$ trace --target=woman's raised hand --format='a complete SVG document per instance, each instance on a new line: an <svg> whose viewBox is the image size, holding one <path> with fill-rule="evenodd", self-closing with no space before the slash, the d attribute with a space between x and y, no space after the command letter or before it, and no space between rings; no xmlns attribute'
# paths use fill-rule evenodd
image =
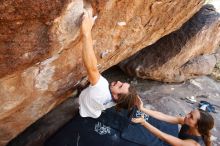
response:
<svg viewBox="0 0 220 146"><path fill-rule="evenodd" d="M138 99L136 104L138 109L141 111L143 111L141 110L145 107L143 107L143 103L140 97L138 95Z"/></svg>

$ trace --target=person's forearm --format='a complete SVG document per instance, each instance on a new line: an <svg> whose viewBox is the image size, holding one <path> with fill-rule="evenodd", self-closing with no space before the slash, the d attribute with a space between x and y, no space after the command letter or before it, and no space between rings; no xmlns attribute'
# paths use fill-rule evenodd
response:
<svg viewBox="0 0 220 146"><path fill-rule="evenodd" d="M177 138L173 136L163 132L153 126L147 122L143 123L142 125L147 129L153 134L160 139L167 142L168 143L172 145L179 146L180 146L183 141L178 138Z"/></svg>
<svg viewBox="0 0 220 146"><path fill-rule="evenodd" d="M151 110L150 109L142 108L141 111L149 115L150 116L151 116L162 121L164 121L175 124L180 124L179 119L178 117L170 116L160 112Z"/></svg>
<svg viewBox="0 0 220 146"><path fill-rule="evenodd" d="M147 122L143 122L145 123L141 124L153 134L162 140L164 140L163 136L163 132L162 132Z"/></svg>
<svg viewBox="0 0 220 146"><path fill-rule="evenodd" d="M164 114L160 112L151 110L150 109L142 108L141 111L153 117L163 121L165 119L167 115Z"/></svg>
<svg viewBox="0 0 220 146"><path fill-rule="evenodd" d="M93 51L93 46L91 32L90 32L86 34L83 34L83 48L82 55L85 67L86 67L87 71L94 70L92 69L97 69L97 61L94 50Z"/></svg>

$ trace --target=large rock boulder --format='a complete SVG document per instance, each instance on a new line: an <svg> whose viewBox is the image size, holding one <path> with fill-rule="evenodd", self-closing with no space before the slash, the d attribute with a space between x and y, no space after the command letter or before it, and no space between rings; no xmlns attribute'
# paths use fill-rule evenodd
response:
<svg viewBox="0 0 220 146"><path fill-rule="evenodd" d="M152 45L147 47L128 59L120 63L120 68L130 75L140 77L140 78L157 80L167 82L181 82L188 79L201 75L206 75L211 73L216 63L216 57L214 53L217 48L220 41L220 14L215 11L213 5L205 5L202 9L178 30L160 39L159 41Z"/></svg>
<svg viewBox="0 0 220 146"><path fill-rule="evenodd" d="M90 7L90 4L82 0L46 0L40 0L36 1L32 0L8 0L1 2L0 9L0 22L1 26L0 33L0 145L4 145L10 140L32 123L66 99L69 92L82 82L80 81L86 74L82 61L81 54L82 45L80 29L81 18L84 8ZM94 42L94 47L98 60L100 71L103 71L135 53L144 47L153 43L163 36L177 29L197 12L202 6L204 0L183 0L161 1L154 0L150 1L140 0L134 0L130 1L124 0L117 1L105 0L90 0L94 11L94 14L98 16L92 31Z"/></svg>

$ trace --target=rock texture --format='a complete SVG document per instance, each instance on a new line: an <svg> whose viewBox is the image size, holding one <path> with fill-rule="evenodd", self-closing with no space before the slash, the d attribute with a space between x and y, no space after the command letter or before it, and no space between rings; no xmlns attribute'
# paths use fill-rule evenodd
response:
<svg viewBox="0 0 220 146"><path fill-rule="evenodd" d="M21 0L8 0L0 2L0 68L0 145L4 145L28 126L67 98L68 91L70 91L80 84L81 80L86 74L82 63L81 52L81 41L80 28L81 18L84 8L88 8L91 2L94 12L98 17L92 31L94 42L94 47L98 59L100 72L105 70L111 66L128 57L144 47L153 43L163 36L177 29L201 8L204 0L166 0L160 1L154 0L150 1L140 0L122 0L118 1L106 0L91 0L87 3L82 0L47 0L31 1Z"/></svg>
<svg viewBox="0 0 220 146"><path fill-rule="evenodd" d="M217 63L216 64L211 74L211 77L216 80L219 81L220 81L220 48L218 48L216 52Z"/></svg>
<svg viewBox="0 0 220 146"><path fill-rule="evenodd" d="M220 14L215 11L212 5L205 5L202 9L178 30L162 38L154 44L145 48L130 58L122 62L120 66L124 71L130 75L135 76L146 79L146 78L156 80L167 82L181 82L187 79L195 77L201 75L206 75L211 73L216 63L216 56L213 54L217 48L220 41Z"/></svg>

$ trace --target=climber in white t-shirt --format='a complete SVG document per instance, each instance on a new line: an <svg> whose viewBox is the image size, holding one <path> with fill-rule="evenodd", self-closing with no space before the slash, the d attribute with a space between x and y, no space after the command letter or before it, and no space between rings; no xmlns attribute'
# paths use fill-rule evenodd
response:
<svg viewBox="0 0 220 146"><path fill-rule="evenodd" d="M112 82L110 86L109 85L108 81L101 75L97 67L97 59L94 52L93 47L91 32L94 23L94 19L92 16L92 11L85 11L83 17L81 29L83 36L82 34L83 44L82 55L83 61L87 71L88 79L90 83L89 87L88 87L82 91L79 97L79 106L80 104L79 111L81 117L87 117L98 118L101 114L102 111L115 105L116 109L116 110L120 110L122 108L130 110L134 106L138 103L137 100L139 100L137 93L134 87L127 83L119 82L121 81Z"/></svg>

